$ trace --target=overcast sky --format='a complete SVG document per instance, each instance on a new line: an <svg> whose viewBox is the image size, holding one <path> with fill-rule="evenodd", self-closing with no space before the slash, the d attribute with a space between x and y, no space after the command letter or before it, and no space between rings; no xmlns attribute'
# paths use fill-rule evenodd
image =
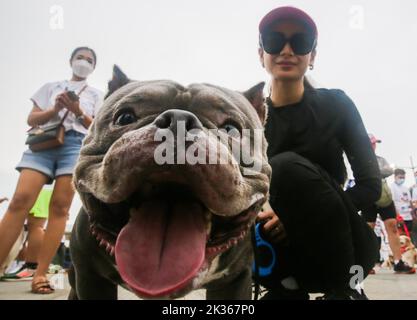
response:
<svg viewBox="0 0 417 320"><path fill-rule="evenodd" d="M179 0L173 1L151 0L120 0L114 1L92 0L1 0L0 5L0 100L0 196L12 196L18 175L14 168L25 149L26 118L31 108L30 96L46 82L68 79L71 74L68 59L74 47L88 45L97 51L98 61L96 70L89 80L90 84L104 91L114 63L118 64L133 80L171 79L186 85L193 82L207 82L242 91L263 80L268 80L267 74L261 67L257 56L258 22L270 10L281 5L294 5L307 11L317 23L319 31L318 54L314 71L309 73L320 86L343 89L356 103L368 130L384 141L376 151L390 162L402 167L410 167L410 155L417 164L417 83L416 79L417 63L417 2L413 0L390 1L362 0L351 1L311 0L307 1L233 0ZM71 210L72 220L80 204L76 199ZM0 217L8 206L4 203L0 208ZM411 170L407 170L409 178L407 182L412 185Z"/></svg>

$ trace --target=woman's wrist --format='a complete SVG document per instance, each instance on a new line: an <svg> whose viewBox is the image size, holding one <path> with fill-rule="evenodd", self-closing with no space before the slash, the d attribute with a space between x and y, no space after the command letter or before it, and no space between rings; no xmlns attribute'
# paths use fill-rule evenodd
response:
<svg viewBox="0 0 417 320"><path fill-rule="evenodd" d="M78 108L78 109L75 113L74 111L74 116L75 114L76 118L80 118L85 116L85 115L84 111L80 108Z"/></svg>
<svg viewBox="0 0 417 320"><path fill-rule="evenodd" d="M83 116L84 114L83 110L81 109L79 101L77 101L77 103L76 101L71 109L70 109L74 114L77 118Z"/></svg>

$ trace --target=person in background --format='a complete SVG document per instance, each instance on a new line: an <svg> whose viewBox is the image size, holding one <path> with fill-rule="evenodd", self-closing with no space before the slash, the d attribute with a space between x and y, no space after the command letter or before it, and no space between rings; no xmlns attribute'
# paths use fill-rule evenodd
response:
<svg viewBox="0 0 417 320"><path fill-rule="evenodd" d="M413 229L413 217L414 215L412 201L410 190L405 184L406 172L402 169L399 168L394 170L394 183L391 184L390 188L392 193L393 199L397 213L400 215L409 233L411 234Z"/></svg>
<svg viewBox="0 0 417 320"><path fill-rule="evenodd" d="M32 293L47 294L54 292L46 275L50 264L57 250L63 235L74 193L72 182L73 171L85 136L102 101L103 93L87 83L87 78L95 69L97 61L96 53L89 47L79 47L74 50L70 56L69 63L72 69L72 75L70 80L51 82L44 85L33 95L31 99L33 106L26 122L32 127L55 124L61 120L68 111L68 115L63 123L65 130L65 138L63 146L38 152L33 152L29 149L24 152L21 160L16 168L20 173L15 192L7 210L0 224L0 265L4 262L20 232L30 210L33 206L43 186L55 181L51 198L48 222L41 248L38 257L38 266L32 281ZM74 95L78 95L78 99L74 99Z"/></svg>
<svg viewBox="0 0 417 320"><path fill-rule="evenodd" d="M410 189L411 196L414 209L415 208L417 208L417 171L414 172L414 177L415 183Z"/></svg>
<svg viewBox="0 0 417 320"><path fill-rule="evenodd" d="M358 110L350 98L342 90L314 89L305 78L306 70L314 68L318 35L317 26L311 17L302 10L292 7L278 7L264 16L259 25L260 44L259 51L260 62L269 74L271 79L270 95L266 100L268 115L265 126L265 134L268 144L267 154L272 170L270 189L270 205L272 209L259 213L258 218L269 241L280 247L277 251L289 265L292 275L271 284L269 290L263 299L308 299L308 293L324 293L322 299L335 300L344 299L349 300L366 299L365 293L356 291L350 282L352 275L350 271L353 266L361 266L365 276L374 265L378 252L377 241L374 233L358 214L359 210L377 201L381 193L381 182L377 161ZM341 188L347 177L342 153L347 155L356 182L355 186L345 191Z"/></svg>
<svg viewBox="0 0 417 320"><path fill-rule="evenodd" d="M414 219L413 220L413 226L411 235L413 244L416 246L417 246L417 171L415 171L414 174L415 184L411 187L410 191L412 200L413 210L414 213L413 214Z"/></svg>
<svg viewBox="0 0 417 320"><path fill-rule="evenodd" d="M397 226L396 213L396 209L388 186L385 179L392 175L394 171L389 164L384 158L376 155L381 175L383 187L382 197L387 199L379 199L379 201L362 210L362 216L369 225L374 229L378 213L379 214L384 223L388 238L389 243L394 259L394 271L397 273L411 274L416 272L414 268L404 263L402 259L400 239ZM373 149L375 152L377 143L381 143L381 140L377 139L373 134L369 134L369 138ZM371 274L375 273L375 269L371 269Z"/></svg>
<svg viewBox="0 0 417 320"><path fill-rule="evenodd" d="M52 193L52 189L43 188L40 193L32 209L30 210L27 221L27 238L24 247L22 248L23 256L25 262L20 269L12 273L4 275L0 280L7 281L13 281L32 280L38 265L38 256L44 236L44 226L49 214L49 206Z"/></svg>
<svg viewBox="0 0 417 320"><path fill-rule="evenodd" d="M411 196L413 204L414 207L417 208L417 171L415 171L414 174L414 178L415 184L410 188Z"/></svg>

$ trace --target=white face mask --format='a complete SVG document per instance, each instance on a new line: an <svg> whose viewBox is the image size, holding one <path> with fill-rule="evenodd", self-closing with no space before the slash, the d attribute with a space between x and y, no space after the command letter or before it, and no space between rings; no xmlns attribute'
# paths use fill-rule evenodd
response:
<svg viewBox="0 0 417 320"><path fill-rule="evenodd" d="M86 78L93 72L94 68L92 64L83 59L77 59L79 60L74 60L72 63L72 69L74 74L78 77L82 78Z"/></svg>
<svg viewBox="0 0 417 320"><path fill-rule="evenodd" d="M395 181L396 184L400 186L404 184L405 180L404 178L396 178Z"/></svg>

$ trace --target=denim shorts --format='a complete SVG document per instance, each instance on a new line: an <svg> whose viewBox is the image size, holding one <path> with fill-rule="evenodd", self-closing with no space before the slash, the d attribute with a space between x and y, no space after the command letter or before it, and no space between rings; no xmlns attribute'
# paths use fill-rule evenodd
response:
<svg viewBox="0 0 417 320"><path fill-rule="evenodd" d="M16 168L19 172L23 169L31 169L44 174L52 180L59 176L68 175L72 175L77 161L78 159L82 143L85 135L74 130L70 130L65 133L64 145L57 148L41 151L33 152L29 149L24 152L21 160Z"/></svg>

